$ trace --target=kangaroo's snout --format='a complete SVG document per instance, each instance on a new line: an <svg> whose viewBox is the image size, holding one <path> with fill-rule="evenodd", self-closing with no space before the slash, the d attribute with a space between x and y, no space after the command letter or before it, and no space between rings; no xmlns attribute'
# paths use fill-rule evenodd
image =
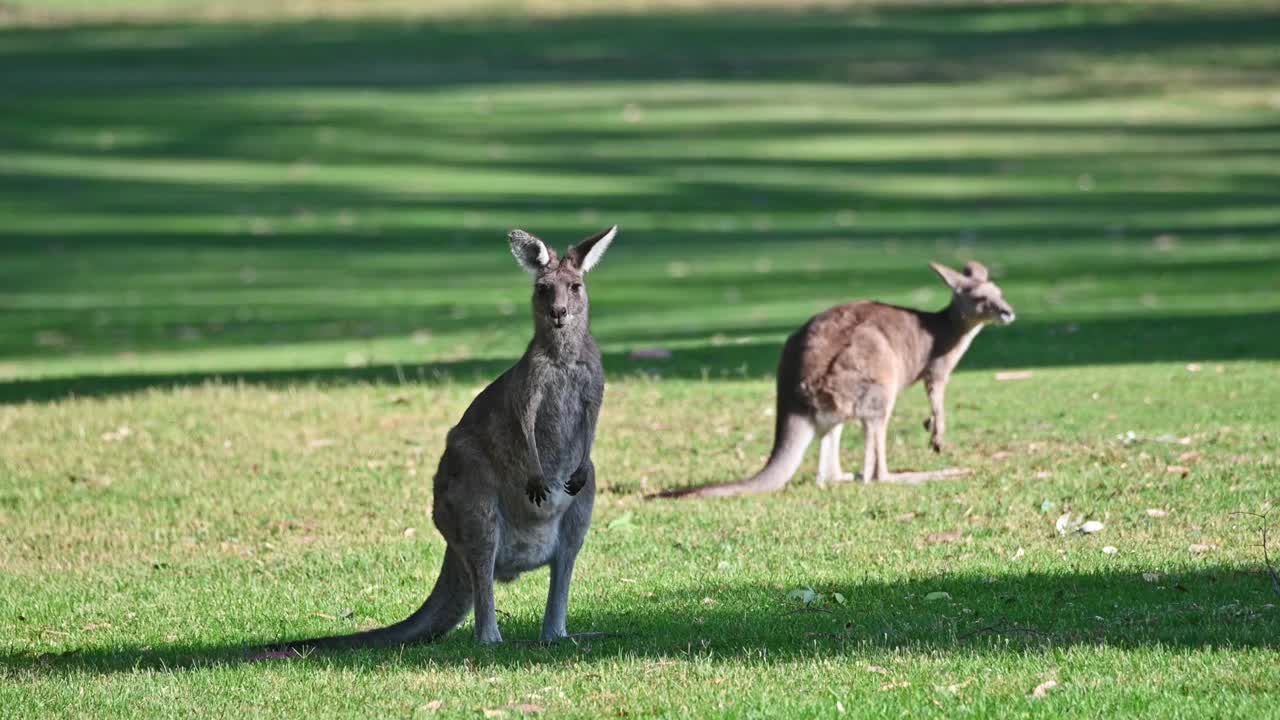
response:
<svg viewBox="0 0 1280 720"><path fill-rule="evenodd" d="M553 324L558 328L563 326L568 318L568 310L567 306L552 306L549 311L549 316Z"/></svg>

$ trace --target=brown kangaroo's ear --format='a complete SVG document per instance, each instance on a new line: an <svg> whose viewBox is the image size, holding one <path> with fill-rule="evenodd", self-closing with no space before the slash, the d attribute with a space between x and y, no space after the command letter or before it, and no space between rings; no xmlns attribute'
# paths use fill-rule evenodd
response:
<svg viewBox="0 0 1280 720"><path fill-rule="evenodd" d="M524 270L532 274L536 274L553 262L556 258L555 252L540 239L520 229L514 229L508 235L512 254Z"/></svg>
<svg viewBox="0 0 1280 720"><path fill-rule="evenodd" d="M986 282L989 278L988 270L984 265L979 262L971 260L966 263L964 269L964 275L978 282Z"/></svg>
<svg viewBox="0 0 1280 720"><path fill-rule="evenodd" d="M936 262L930 262L929 265L942 280L947 285L955 291L970 284L969 279L964 275L956 271L951 268Z"/></svg>
<svg viewBox="0 0 1280 720"><path fill-rule="evenodd" d="M584 273L590 271L599 261L617 234L618 226L614 225L608 229L587 238L571 249L568 254L568 259Z"/></svg>

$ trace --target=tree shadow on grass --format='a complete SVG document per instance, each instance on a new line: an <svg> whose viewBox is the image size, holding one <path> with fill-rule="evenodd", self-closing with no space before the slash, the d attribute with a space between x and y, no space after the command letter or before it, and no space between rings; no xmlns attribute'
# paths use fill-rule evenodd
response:
<svg viewBox="0 0 1280 720"><path fill-rule="evenodd" d="M845 10L797 12L740 8L709 12L602 13L554 18L497 17L406 21L402 19L292 22L267 24L231 23L197 28L177 22L152 26L161 37L184 32L182 44L120 42L120 25L96 24L0 30L0 40L10 40L30 70L7 77L4 84L37 92L78 84L97 94L143 89L326 87L357 86L391 89L529 82L603 82L702 79L761 81L892 83L958 83L996 76L1036 77L1059 68L1075 54L1181 56L1270 42L1275 35L1276 13L1154 3L1087 13L1046 4L998 6L982 3L896 3Z"/></svg>
<svg viewBox="0 0 1280 720"><path fill-rule="evenodd" d="M780 663L802 657L851 656L882 649L923 653L1000 654L1083 646L1129 649L1158 648L1179 652L1232 648L1280 649L1280 614L1266 572L1207 566L1193 571L1145 576L1139 571L1090 573L1070 572L996 576L942 575L889 583L851 581L816 590L845 596L844 606L829 600L808 608L787 597L787 588L710 581L707 585L648 598L641 589L620 589L609 605L630 605L626 610L595 610L580 599L570 613L571 630L613 633L610 638L546 647L520 642L537 636L537 621L502 622L508 645L495 648L474 646L469 623L438 643L390 649L319 653L289 661L358 668L453 663L515 669L537 664L606 661L622 657L706 658L725 663L741 661ZM60 674L109 674L153 670L194 670L245 663L262 648L288 638L246 638L244 642L76 649L56 654L13 653L0 657L0 664L13 679Z"/></svg>
<svg viewBox="0 0 1280 720"><path fill-rule="evenodd" d="M1272 360L1280 357L1280 336L1258 332L1280 321L1279 313L1084 320L1068 324L1022 322L1010 327L988 330L961 363L961 370L1164 362L1240 360ZM359 368L335 367L247 371L86 375L0 382L0 405L58 401L78 397L106 397L156 389L164 390L213 383L274 387L307 384L329 387L357 384L430 385L453 381L487 383L513 364L516 358L492 358L415 364L382 364ZM714 380L756 378L773 375L784 338L795 326L789 323L754 327L742 340L721 340L674 350L670 359L633 358L628 351L607 352L604 359L607 374L614 379L640 375L662 378ZM625 342L636 347L659 346L672 334L640 334ZM688 334L692 337L716 331L711 328Z"/></svg>

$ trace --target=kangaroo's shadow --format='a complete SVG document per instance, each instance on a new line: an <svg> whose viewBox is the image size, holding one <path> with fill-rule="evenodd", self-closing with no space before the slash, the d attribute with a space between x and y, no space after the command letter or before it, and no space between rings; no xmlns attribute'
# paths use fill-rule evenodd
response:
<svg viewBox="0 0 1280 720"><path fill-rule="evenodd" d="M704 657L727 663L743 660L777 662L817 654L851 657L884 649L925 653L1014 653L1084 645L1131 649L1156 646L1184 651L1228 647L1280 648L1280 614L1265 571L1211 566L1187 572L1156 575L1135 570L1099 573L1043 572L1004 576L940 575L895 582L853 580L815 589L825 595L808 606L781 587L723 581L656 595L631 584L616 592L634 597L612 598L606 611L580 599L570 611L570 630L604 631L606 637L542 646L524 641L537 635L536 619L508 620L502 626L509 643L491 648L474 645L469 623L437 643L372 650L318 652L304 657L261 664L266 669L284 662L359 668L453 662L494 668L606 660L621 657L673 658ZM116 674L142 670L193 671L244 663L280 638L262 637L227 643L195 643L155 647L136 645L74 649L58 654L8 653L0 657L6 675L17 678L58 674Z"/></svg>

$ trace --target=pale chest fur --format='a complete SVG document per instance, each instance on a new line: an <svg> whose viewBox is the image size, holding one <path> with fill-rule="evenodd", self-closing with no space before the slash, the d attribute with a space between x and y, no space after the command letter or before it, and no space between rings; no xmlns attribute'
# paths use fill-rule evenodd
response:
<svg viewBox="0 0 1280 720"><path fill-rule="evenodd" d="M938 381L945 382L958 364L976 336L981 329L982 325L977 325L967 331L956 340L955 344L942 353L932 357L926 365L920 379L930 382Z"/></svg>

